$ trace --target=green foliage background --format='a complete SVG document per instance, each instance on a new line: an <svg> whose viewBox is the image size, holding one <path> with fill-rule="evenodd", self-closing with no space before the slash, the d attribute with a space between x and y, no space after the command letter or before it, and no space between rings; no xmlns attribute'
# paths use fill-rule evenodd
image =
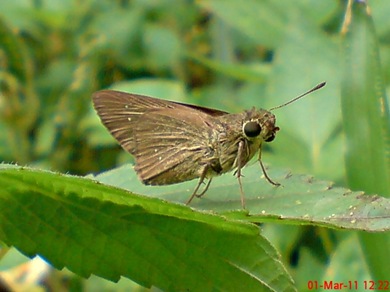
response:
<svg viewBox="0 0 390 292"><path fill-rule="evenodd" d="M369 2L374 23L363 23L356 31L365 31L357 36L340 33L346 14L346 1L317 1L249 0L245 2L229 0L179 1L104 1L98 0L76 1L34 1L0 1L0 160L47 169L81 175L100 172L132 160L131 156L122 150L101 124L91 105L91 94L98 89L111 88L236 112L255 106L267 109L280 104L326 80L327 87L296 103L275 111L280 132L274 142L266 147L263 154L265 164L289 169L293 173L306 173L357 190L389 196L389 128L375 124L375 110L366 103L354 106L353 101L358 100L359 92L366 96L382 96L384 112L389 111L384 92L389 85L390 59L390 28L388 16L390 1L382 0ZM384 280L390 273L388 264L390 249L389 234L361 234L311 227L265 224L262 232L280 252L285 265L293 276L299 291L305 291L309 280L360 281L373 279ZM76 280L86 289L96 287L135 287L125 279L117 285L94 277L88 280ZM350 156L368 137L372 145L368 147L388 158L379 161L366 151ZM372 173L379 168L381 187L364 183L364 175ZM0 267L9 267L19 260L16 252L9 252ZM376 87L373 92L358 90L360 84L364 89ZM359 123L349 121L348 117L359 117ZM357 136L357 142L349 139Z"/></svg>

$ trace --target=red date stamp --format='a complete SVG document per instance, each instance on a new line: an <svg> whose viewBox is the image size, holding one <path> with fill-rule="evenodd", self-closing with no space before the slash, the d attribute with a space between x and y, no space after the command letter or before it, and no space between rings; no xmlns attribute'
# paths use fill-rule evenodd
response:
<svg viewBox="0 0 390 292"><path fill-rule="evenodd" d="M317 290L322 291L329 290L333 290L335 291L340 290L363 291L361 290L374 291L390 291L390 280L381 280L375 281L371 280L359 281L349 281L341 282L329 280L318 281L316 280L309 280L307 283L308 290Z"/></svg>

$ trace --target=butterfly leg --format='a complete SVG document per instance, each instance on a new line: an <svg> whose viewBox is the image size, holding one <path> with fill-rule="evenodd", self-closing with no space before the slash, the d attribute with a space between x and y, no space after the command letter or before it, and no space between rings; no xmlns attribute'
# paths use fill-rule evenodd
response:
<svg viewBox="0 0 390 292"><path fill-rule="evenodd" d="M203 196L207 191L211 183L212 179L213 178L210 178L207 183L203 191L199 194L195 194L196 197L199 198Z"/></svg>
<svg viewBox="0 0 390 292"><path fill-rule="evenodd" d="M198 197L199 198L204 195L207 191L211 183L212 179L210 178L205 187L203 191L199 194L197 194L198 191L200 187L203 183L206 178L206 174L210 166L206 165L202 173L197 185L189 199L187 200L186 205L190 204L190 203L194 197Z"/></svg>
<svg viewBox="0 0 390 292"><path fill-rule="evenodd" d="M240 141L238 146L238 150L236 160L237 169L235 173L236 174L239 185L240 191L240 196L242 208L245 209L245 198L241 180L241 170L243 166L243 162L244 160L243 156L244 152L244 142L242 141Z"/></svg>
<svg viewBox="0 0 390 292"><path fill-rule="evenodd" d="M268 175L264 166L261 160L261 150L259 153L259 156L258 160L260 164L262 171L267 181L271 184L276 186L280 186L282 184L273 181Z"/></svg>

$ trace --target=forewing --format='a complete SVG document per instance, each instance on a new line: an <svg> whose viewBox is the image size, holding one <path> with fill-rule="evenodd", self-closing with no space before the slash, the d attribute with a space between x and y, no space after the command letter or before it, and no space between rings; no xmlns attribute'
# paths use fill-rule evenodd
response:
<svg viewBox="0 0 390 292"><path fill-rule="evenodd" d="M166 101L149 97L108 90L95 93L93 97L94 105L103 123L126 150L136 157L136 169L142 181L147 184L170 184L184 181L199 177L206 163L214 159L214 151L211 137L219 124L210 113L214 110L205 108ZM219 111L215 111L214 115L221 115L226 113Z"/></svg>
<svg viewBox="0 0 390 292"><path fill-rule="evenodd" d="M111 133L118 141L122 147L134 155L134 149L133 136L135 127L139 122L140 117L146 113L155 110L165 108L174 108L174 103L149 97L110 90L102 90L93 94L93 102L96 110L103 123Z"/></svg>
<svg viewBox="0 0 390 292"><path fill-rule="evenodd" d="M96 110L103 123L111 133L126 150L133 154L134 150L133 137L134 126L138 124L140 118L143 114L164 109L171 109L195 111L198 113L204 113L203 117L210 116L219 116L227 114L226 112L209 108L168 101L150 97L111 90L102 90L93 94L93 102Z"/></svg>

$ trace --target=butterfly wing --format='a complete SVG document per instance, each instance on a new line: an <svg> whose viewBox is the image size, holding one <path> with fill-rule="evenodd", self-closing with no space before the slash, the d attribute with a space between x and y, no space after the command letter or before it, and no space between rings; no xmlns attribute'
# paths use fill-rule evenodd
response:
<svg viewBox="0 0 390 292"><path fill-rule="evenodd" d="M103 123L111 133L118 141L124 149L134 154L135 148L133 138L134 126L140 122L140 118L148 111L165 108L169 108L170 104L160 100L144 96L129 94L121 92L109 90L104 90L94 93L92 99L96 110Z"/></svg>
<svg viewBox="0 0 390 292"><path fill-rule="evenodd" d="M202 112L208 115L213 116L215 117L225 115L229 113L222 111L205 107L195 105L179 103L175 102L172 102L175 104L182 105L188 108L191 108Z"/></svg>
<svg viewBox="0 0 390 292"><path fill-rule="evenodd" d="M136 170L145 183L154 184L168 184L180 182L200 177L203 171L205 166L213 160L219 160L215 153L216 146L212 142L213 130L210 126L210 122L206 123L202 113L186 110L185 112L174 109L165 109L148 113L142 123L137 125L134 135L134 141L136 146L136 150L134 154L136 159Z"/></svg>
<svg viewBox="0 0 390 292"><path fill-rule="evenodd" d="M93 99L95 107L103 123L123 147L135 157L136 164L135 168L142 181L147 184L170 184L184 181L199 177L207 164L218 164L218 157L215 152L216 146L212 144L216 139L217 130L221 125L212 117L228 113L211 109L166 101L149 97L107 90L94 93Z"/></svg>

